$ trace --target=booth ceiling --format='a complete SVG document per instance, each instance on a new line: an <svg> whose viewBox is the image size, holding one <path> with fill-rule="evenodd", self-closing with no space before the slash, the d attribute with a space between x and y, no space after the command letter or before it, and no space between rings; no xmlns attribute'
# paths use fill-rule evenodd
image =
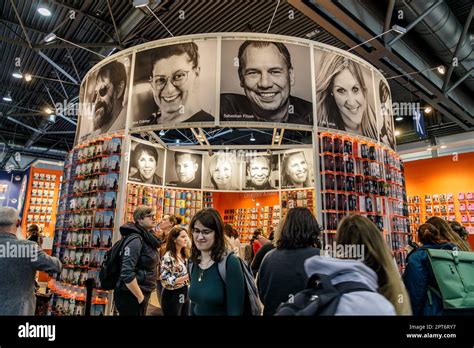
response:
<svg viewBox="0 0 474 348"><path fill-rule="evenodd" d="M267 32L271 22L269 33L315 40L346 50L381 33L395 22L408 28L412 22L427 12L422 21L411 29L394 45L387 44L394 36L390 34L359 47L352 51L380 69L387 77L415 72L443 64L448 67L464 28L464 41L456 54L462 58L446 84L446 76L436 76L434 72L412 74L389 80L394 102L420 102L420 106L431 105L434 111L424 116L429 139L474 130L473 72L474 56L472 45L474 26L472 19L473 5L472 0L432 0L420 1L396 0L310 1L292 0L273 1L245 0L176 0L148 1L154 17L147 9L135 8L132 1L98 0L41 1L35 0L3 0L0 4L0 96L0 167L13 162L15 153L46 158L62 159L73 143L77 121L74 109L52 116L44 111L58 103L66 105L77 102L80 82L89 69L101 60L99 56L76 45L106 56L131 46L171 36L155 17L156 15L174 36L202 33L225 32ZM248 144L252 134L259 145L271 144L274 137L272 129L225 129L204 131L211 145L231 145ZM199 144L192 131L183 129L167 131L162 140L171 143ZM398 143L407 143L419 140L410 117L395 123L401 134L398 138ZM296 131L285 131L281 143L286 145L311 143L311 133ZM17 57L20 58L21 73L33 75L30 82L12 77ZM41 3L47 5L52 13L48 18L36 12ZM44 39L53 32L59 39L47 44ZM401 20L397 18L400 9L406 16ZM7 95L11 96L11 101L4 101ZM437 22L436 28L429 25Z"/></svg>

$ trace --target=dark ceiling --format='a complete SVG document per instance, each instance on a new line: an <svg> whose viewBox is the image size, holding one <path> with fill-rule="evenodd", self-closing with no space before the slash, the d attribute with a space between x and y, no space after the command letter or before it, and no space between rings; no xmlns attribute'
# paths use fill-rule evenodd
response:
<svg viewBox="0 0 474 348"><path fill-rule="evenodd" d="M0 47L1 55L0 78L0 95L11 92L12 102L0 101L0 143L5 143L5 150L0 158L0 167L4 166L15 152L43 157L60 158L72 147L78 117L73 114L57 115L53 123L44 112L45 107L51 108L57 103L77 101L80 81L91 67L100 61L100 56L58 40L48 45L43 38L52 31L59 37L105 55L145 42L169 37L169 33L148 10L135 9L131 1L91 0L48 1L53 16L44 18L37 11L39 0L2 0L0 7ZM344 5L347 1L324 1L194 0L150 1L151 9L175 36L198 33L225 32L266 32L277 4L278 8L270 29L270 33L311 39L345 49L376 35ZM472 110L463 111L463 105L456 104L447 97L433 92L433 86L427 78L398 78L389 80L394 102L419 102L423 105L432 100L435 111L425 118L429 137L436 137L469 131L473 128ZM353 51L385 72L387 77L396 75L393 65L397 65L400 71L412 72L417 69L409 69L410 60L405 57L401 63L393 52L385 48L381 39ZM238 144L237 139L251 134L260 135L259 144L271 143L272 130L235 129L231 131L225 129L211 140L211 144ZM353 5L372 13L383 26L387 9L391 0L372 1L354 0ZM462 28L472 10L472 0L444 0ZM399 144L419 140L413 129L411 118L395 123L401 134ZM416 27L401 39L415 52L426 46ZM284 144L307 143L312 136L306 132L289 131L284 134ZM172 130L164 136L164 141L186 140L197 141L189 130ZM16 58L21 58L21 71L35 76L30 82L12 77ZM472 73L456 88L472 97ZM443 60L430 51L428 61L435 66ZM398 20L394 12L391 24L409 25L408 19ZM473 29L472 22L466 34L472 41ZM453 72L452 82L460 78L458 71ZM294 19L289 20L289 11L294 11ZM180 11L184 11L185 19L180 19ZM71 10L75 10L75 18L71 19ZM218 131L208 130L210 137ZM393 66L386 68L388 60Z"/></svg>

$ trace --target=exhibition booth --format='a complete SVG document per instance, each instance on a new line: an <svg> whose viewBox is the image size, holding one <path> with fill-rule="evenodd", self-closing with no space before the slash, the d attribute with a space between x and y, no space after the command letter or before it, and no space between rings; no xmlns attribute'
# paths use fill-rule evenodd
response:
<svg viewBox="0 0 474 348"><path fill-rule="evenodd" d="M152 42L124 50L101 61L83 79L80 92L79 121L74 148L67 157L57 212L53 252L63 263L63 272L47 284L54 293L50 309L52 315L78 315L83 313L86 293L84 285L86 279L95 278L97 284L93 294L92 315L110 314L110 293L100 289L98 275L105 252L120 236L119 225L132 219L133 210L140 205L153 206L158 222L165 213L180 216L187 225L195 213L205 207L213 207L220 212L225 222L236 228L243 243L247 243L258 226L268 235L271 226L276 226L291 207L307 207L313 211L323 229L321 243L332 246L338 222L347 214L355 213L367 216L378 226L395 255L399 266L403 271L409 232L403 163L395 151L395 138L388 83L379 71L363 60L345 51L313 41L283 36L243 33L186 35ZM269 145L252 145L252 140L246 140L237 145L213 145L206 136L211 129L264 129L274 133ZM187 142L173 142L163 135L175 129L191 130L196 140ZM311 136L307 142L285 142L284 133L293 130L308 132ZM48 182L50 192L53 179L46 176L43 185ZM53 188L60 186L56 175Z"/></svg>

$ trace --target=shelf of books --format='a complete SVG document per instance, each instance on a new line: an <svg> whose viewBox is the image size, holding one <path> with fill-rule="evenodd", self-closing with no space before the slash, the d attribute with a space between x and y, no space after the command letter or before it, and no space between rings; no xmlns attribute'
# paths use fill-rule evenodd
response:
<svg viewBox="0 0 474 348"><path fill-rule="evenodd" d="M86 294L85 283L86 279L91 278L95 279L96 285L93 291L92 315L101 315L105 313L109 292L100 290L100 282L98 276L101 264L106 251L112 246L113 234L116 221L116 212L122 142L122 136L114 136L97 139L78 146L69 154L65 167L59 203L53 246L53 255L59 258L63 265L63 270L57 277L49 282L48 286L54 294L50 302L49 315L83 315L85 308L85 298Z"/></svg>

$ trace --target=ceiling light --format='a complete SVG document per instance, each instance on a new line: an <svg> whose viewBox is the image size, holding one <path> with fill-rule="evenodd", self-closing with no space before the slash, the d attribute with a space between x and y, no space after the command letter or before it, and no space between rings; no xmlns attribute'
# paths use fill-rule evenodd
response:
<svg viewBox="0 0 474 348"><path fill-rule="evenodd" d="M439 148L444 149L448 146L444 145L443 145Z"/></svg>
<svg viewBox="0 0 474 348"><path fill-rule="evenodd" d="M28 82L32 80L32 76L30 74L26 74L24 75L25 81L27 81Z"/></svg>
<svg viewBox="0 0 474 348"><path fill-rule="evenodd" d="M46 114L53 114L53 110L52 110L48 107L47 106L44 110Z"/></svg>
<svg viewBox="0 0 474 348"><path fill-rule="evenodd" d="M407 29L401 26L397 25L393 25L392 28L392 30L400 34L405 34L407 30Z"/></svg>
<svg viewBox="0 0 474 348"><path fill-rule="evenodd" d="M51 33L47 35L46 36L44 39L44 41L48 43L53 41L57 38L56 34L52 33Z"/></svg>
<svg viewBox="0 0 474 348"><path fill-rule="evenodd" d="M11 92L9 90L5 96L3 96L3 100L9 102L11 102L13 100L11 96Z"/></svg>
<svg viewBox="0 0 474 348"><path fill-rule="evenodd" d="M139 8L144 7L148 5L148 0L134 0L133 3L133 5L135 8Z"/></svg>
<svg viewBox="0 0 474 348"><path fill-rule="evenodd" d="M433 148L429 147L428 146L427 151L432 151L432 149Z"/></svg>
<svg viewBox="0 0 474 348"><path fill-rule="evenodd" d="M250 139L251 142L255 142L256 140L253 135L253 134L252 132Z"/></svg>
<svg viewBox="0 0 474 348"><path fill-rule="evenodd" d="M47 5L47 3L43 2L41 2L39 6L37 8L37 12L43 16L47 17L51 16L52 13L51 12Z"/></svg>
<svg viewBox="0 0 474 348"><path fill-rule="evenodd" d="M398 118L397 116L395 120L398 121L402 121L403 119L403 117L402 116L398 116Z"/></svg>
<svg viewBox="0 0 474 348"><path fill-rule="evenodd" d="M424 109L424 112L427 113L427 114L432 112L432 108L430 106L426 106Z"/></svg>
<svg viewBox="0 0 474 348"><path fill-rule="evenodd" d="M441 65L437 67L438 72L442 75L444 75L446 72L446 68L442 65Z"/></svg>
<svg viewBox="0 0 474 348"><path fill-rule="evenodd" d="M180 144L180 139L176 139L175 142L176 144Z"/></svg>
<svg viewBox="0 0 474 348"><path fill-rule="evenodd" d="M18 79L21 79L23 76L19 68L15 68L12 74L12 76Z"/></svg>
<svg viewBox="0 0 474 348"><path fill-rule="evenodd" d="M399 136L401 134L399 130L395 130L394 134L396 135L394 136Z"/></svg>
<svg viewBox="0 0 474 348"><path fill-rule="evenodd" d="M159 133L160 136L164 136L165 134L164 130L162 129Z"/></svg>

